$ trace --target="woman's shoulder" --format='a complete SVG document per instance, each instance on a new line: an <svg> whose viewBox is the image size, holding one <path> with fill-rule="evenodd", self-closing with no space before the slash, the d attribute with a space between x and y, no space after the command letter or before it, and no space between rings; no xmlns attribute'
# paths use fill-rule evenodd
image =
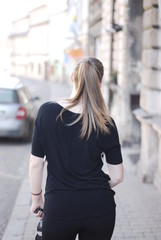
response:
<svg viewBox="0 0 161 240"><path fill-rule="evenodd" d="M59 105L56 101L49 101L44 103L40 106L40 108L39 109L43 111L44 110L53 108L56 109L60 106Z"/></svg>
<svg viewBox="0 0 161 240"><path fill-rule="evenodd" d="M114 119L112 118L114 117L109 116L109 120L107 121L106 126L108 130L108 132L106 133L101 133L101 138L102 136L103 140L107 138L109 139L113 138L117 138L118 132L117 126Z"/></svg>
<svg viewBox="0 0 161 240"><path fill-rule="evenodd" d="M110 119L111 121L106 125L109 131L108 133L102 134L102 132L98 140L98 144L100 145L103 150L103 151L107 149L107 148L109 149L114 147L115 146L119 146L120 144L119 139L119 135L118 131L117 126L114 119L110 115Z"/></svg>
<svg viewBox="0 0 161 240"><path fill-rule="evenodd" d="M55 112L56 114L59 110L60 112L59 108L59 104L55 101L50 101L43 103L39 108L38 114L40 114L40 115L53 113Z"/></svg>

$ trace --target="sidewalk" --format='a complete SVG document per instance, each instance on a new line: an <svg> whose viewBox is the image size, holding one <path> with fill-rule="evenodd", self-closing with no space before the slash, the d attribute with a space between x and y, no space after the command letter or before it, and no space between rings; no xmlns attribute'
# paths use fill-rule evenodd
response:
<svg viewBox="0 0 161 240"><path fill-rule="evenodd" d="M134 146L131 148L123 148L122 151L124 160L125 170L125 178L123 183L115 187L115 191L116 193L115 198L117 205L117 213L116 224L112 240L122 240L126 239L133 240L161 240L161 194L156 190L154 186L150 184L146 184L141 182L136 175L135 170L135 165L130 156L137 157L139 152L138 146ZM33 216L29 214L29 210L31 202L31 197L29 187L28 176L26 176L23 183L21 188L10 220L3 238L3 240L33 240L35 235L38 219Z"/></svg>
<svg viewBox="0 0 161 240"><path fill-rule="evenodd" d="M136 174L135 169L139 154L139 145L133 145L132 147L122 148L123 158L124 159L125 175L124 182L114 188L115 193L116 191L115 199L117 206L117 214L116 223L112 240L127 240L125 239L134 240L161 240L161 195L155 188L152 184L148 184L142 183ZM31 215L29 211L31 203L31 196L29 186L28 175L26 175L21 187L15 203L15 206L5 232L2 240L34 240L38 219ZM57 86L55 93L58 94L58 89L60 92L60 86ZM64 92L65 94L68 88L64 88Z"/></svg>

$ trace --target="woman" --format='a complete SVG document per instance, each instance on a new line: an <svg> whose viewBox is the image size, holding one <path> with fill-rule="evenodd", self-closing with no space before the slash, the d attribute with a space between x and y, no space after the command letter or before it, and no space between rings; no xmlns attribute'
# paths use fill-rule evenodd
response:
<svg viewBox="0 0 161 240"><path fill-rule="evenodd" d="M97 58L89 58L84 58L76 67L74 72L71 77L73 82L73 91L71 97L60 102L49 102L42 105L39 110L34 129L32 145L32 153L30 159L30 183L32 195L32 203L31 210L33 214L38 207L44 208L43 219L43 240L74 240L78 233L80 240L106 240L111 239L115 223L115 210L114 191L111 189L123 180L123 163L120 147L119 139L116 125L113 119L108 115L100 88L103 76L104 69L102 64ZM46 156L47 162L47 177L45 193L45 204L43 203L41 187L44 162L44 156ZM102 158L103 153L105 153L109 174L105 174L102 170L103 163ZM43 212L39 211L35 215L41 217Z"/></svg>

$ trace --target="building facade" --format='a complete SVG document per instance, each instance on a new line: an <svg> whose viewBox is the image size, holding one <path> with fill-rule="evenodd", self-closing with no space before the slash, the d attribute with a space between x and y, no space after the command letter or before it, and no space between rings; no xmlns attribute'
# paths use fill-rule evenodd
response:
<svg viewBox="0 0 161 240"><path fill-rule="evenodd" d="M142 15L143 9L141 1L137 1L137 3L133 1L109 0L91 0L89 3L89 51L90 55L100 58L104 62L105 72L102 90L111 114L115 118L120 129L125 129L120 133L120 137L123 144L129 143L131 141L137 141L140 137L140 125L136 119L133 110L139 106L140 87L141 77L140 71L141 65L142 32Z"/></svg>
<svg viewBox="0 0 161 240"><path fill-rule="evenodd" d="M11 73L14 75L18 75L22 76L27 74L28 70L28 41L29 23L29 16L27 15L20 19L13 22L12 25L12 31L9 38L11 47Z"/></svg>
<svg viewBox="0 0 161 240"><path fill-rule="evenodd" d="M12 46L11 63L12 69L11 74L21 77L38 79L53 80L61 82L68 81L75 65L79 59L85 56L88 56L88 0L82 1L69 0L71 1L64 1L60 6L55 2L50 2L50 5L41 5L33 9L24 17L13 22L13 29L9 38Z"/></svg>
<svg viewBox="0 0 161 240"><path fill-rule="evenodd" d="M29 12L29 14L20 19L17 20L12 23L12 31L9 37L11 46L11 74L15 76L23 77L27 78L44 79L49 79L48 68L49 55L48 52L48 10L46 5L43 5Z"/></svg>
<svg viewBox="0 0 161 240"><path fill-rule="evenodd" d="M90 55L98 57L103 61L105 68L105 73L103 85L103 92L111 114L115 119L119 129L120 135L120 140L122 145L131 144L136 142L140 144L140 157L137 166L137 172L143 181L154 183L161 190L161 60L161 35L158 2L158 0L142 0L138 1L128 0L91 0L89 10L89 43ZM99 55L97 50L99 41ZM96 13L93 12L97 8Z"/></svg>
<svg viewBox="0 0 161 240"><path fill-rule="evenodd" d="M143 181L152 182L161 190L161 60L160 62L161 56L161 28L160 30L161 24L159 15L158 0L154 0L148 1L144 0L143 3L144 10L143 17L143 38L142 59L142 63L141 92L140 107L135 113L136 117L139 121L141 125L141 151L140 160L138 166L138 172L141 177Z"/></svg>

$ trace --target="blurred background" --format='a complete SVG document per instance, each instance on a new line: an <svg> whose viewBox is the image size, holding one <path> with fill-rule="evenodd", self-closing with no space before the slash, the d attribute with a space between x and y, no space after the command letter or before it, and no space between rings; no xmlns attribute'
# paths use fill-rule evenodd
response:
<svg viewBox="0 0 161 240"><path fill-rule="evenodd" d="M105 71L102 86L102 92L111 116L115 119L118 127L122 148L131 150L128 157L136 178L156 190L158 198L161 191L161 19L160 0L61 0L57 1L47 0L13 0L15 1L6 0L0 3L0 193L0 220L0 240L10 218L21 184L28 170L28 160L31 147L30 143L35 116L39 107L43 102L69 96L71 89L70 76L76 63L83 57L91 56L98 58L103 62ZM161 223L161 215L157 221Z"/></svg>

